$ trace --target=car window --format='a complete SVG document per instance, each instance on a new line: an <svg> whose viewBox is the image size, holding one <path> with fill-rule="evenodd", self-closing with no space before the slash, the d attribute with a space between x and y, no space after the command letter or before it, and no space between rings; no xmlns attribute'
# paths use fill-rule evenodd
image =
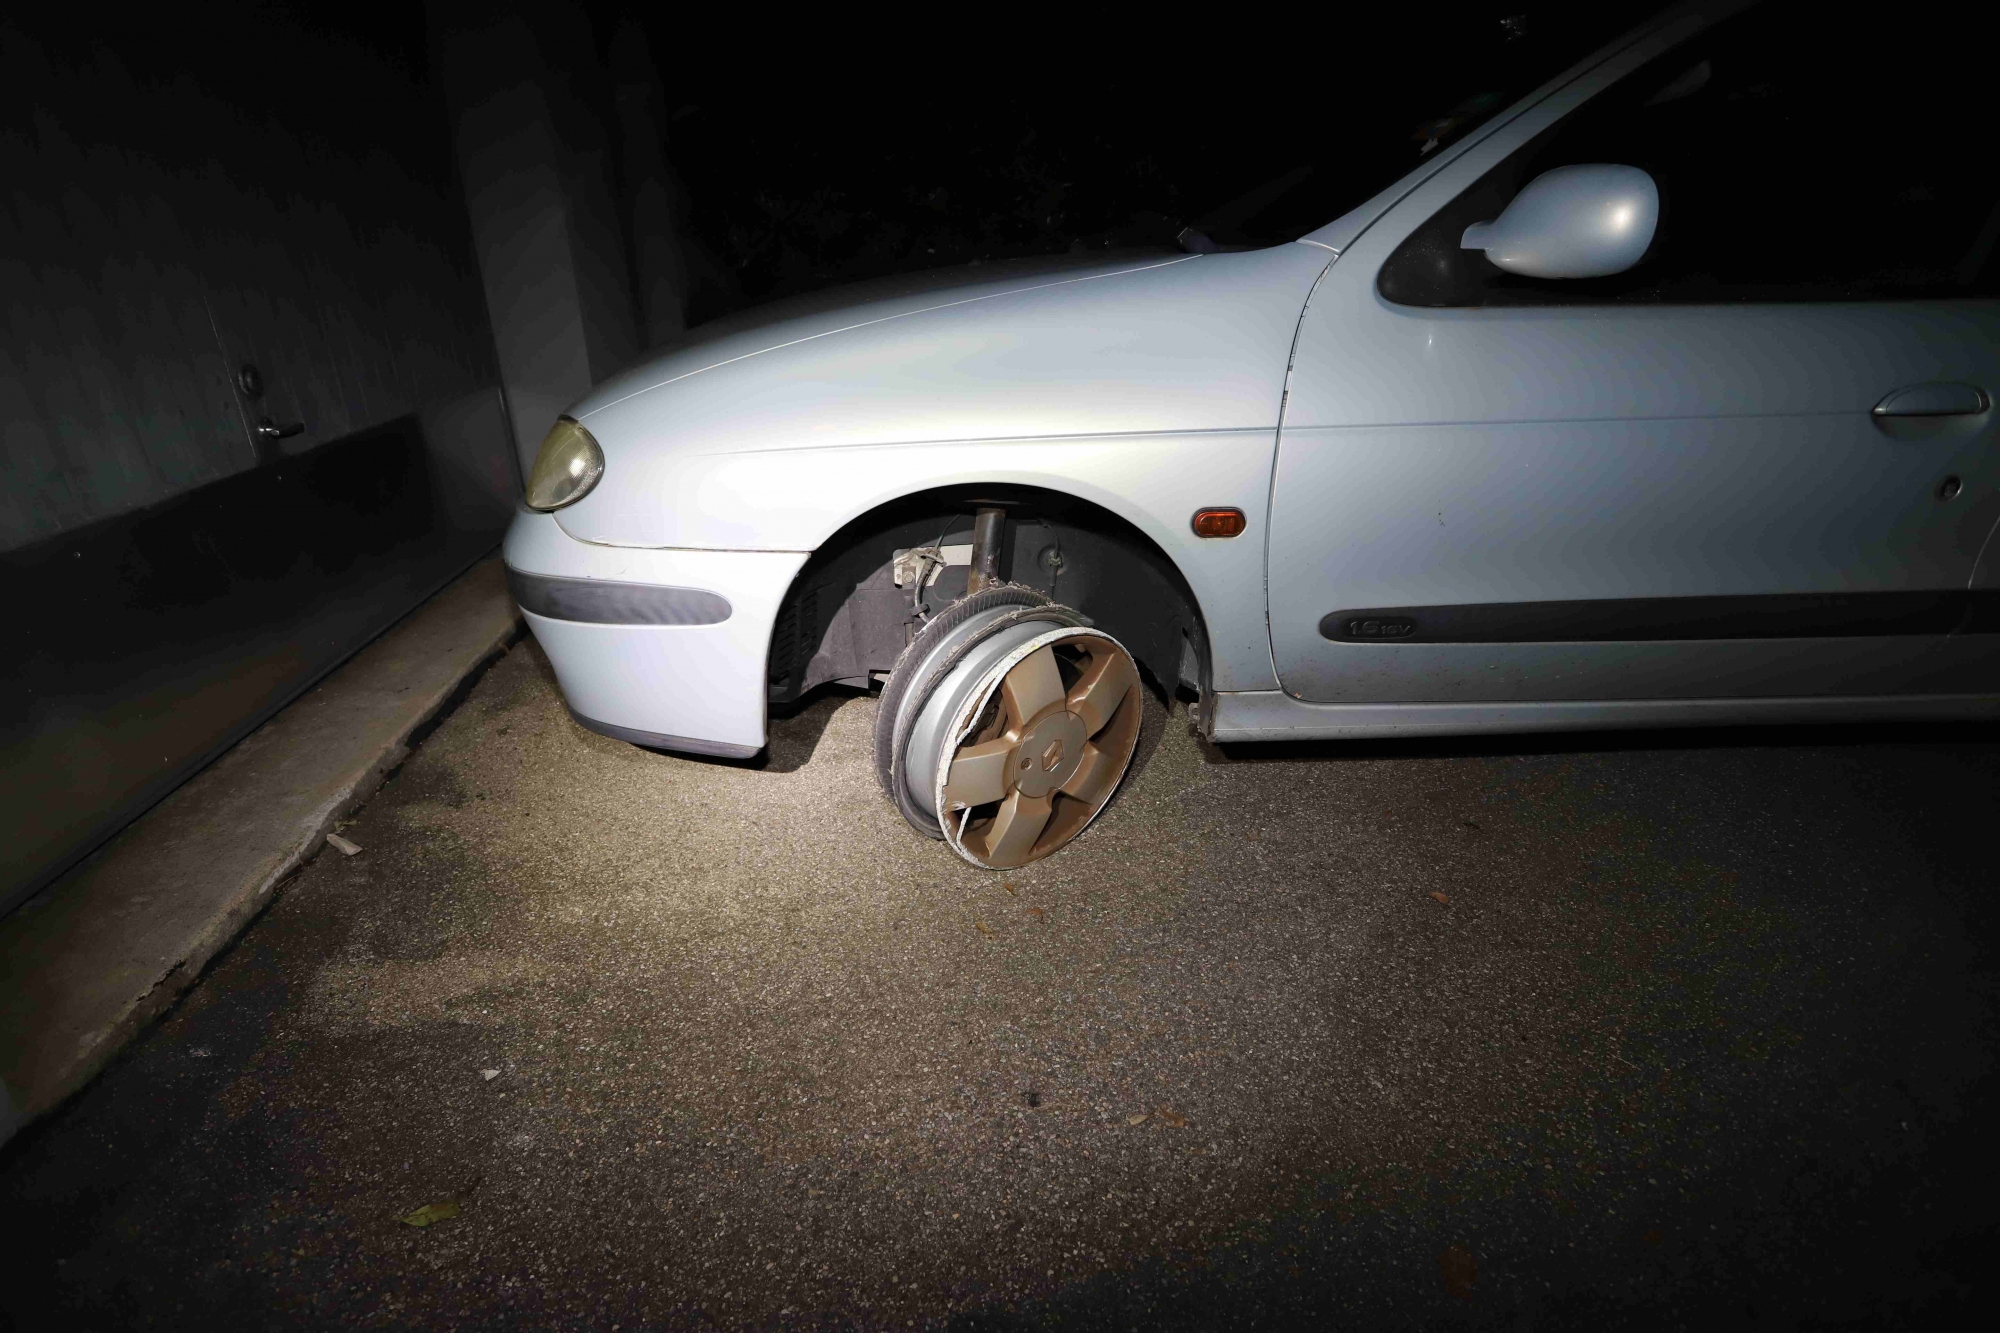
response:
<svg viewBox="0 0 2000 1333"><path fill-rule="evenodd" d="M1383 297L1403 305L1442 306L1632 302L1840 301L1991 296L2000 288L2000 178L1992 169L1989 57L1997 26L1989 13L1914 2L1860 23L1852 10L1769 2L1718 25L1619 82L1515 153L1414 232L1387 260L1377 279ZM1637 267L1610 278L1557 281L1507 274L1459 243L1466 225L1494 218L1521 187L1552 167L1591 162L1628 164L1651 172L1661 194L1655 239Z"/></svg>

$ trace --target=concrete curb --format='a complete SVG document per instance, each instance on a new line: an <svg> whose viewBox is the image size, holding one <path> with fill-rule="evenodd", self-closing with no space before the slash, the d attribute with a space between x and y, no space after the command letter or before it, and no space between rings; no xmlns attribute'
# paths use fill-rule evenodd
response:
<svg viewBox="0 0 2000 1333"><path fill-rule="evenodd" d="M496 555L467 571L42 893L0 922L0 1144L82 1088L185 990L266 904L275 886L319 851L336 822L372 794L389 771L407 755L411 737L449 703L463 682L517 639L523 627Z"/></svg>

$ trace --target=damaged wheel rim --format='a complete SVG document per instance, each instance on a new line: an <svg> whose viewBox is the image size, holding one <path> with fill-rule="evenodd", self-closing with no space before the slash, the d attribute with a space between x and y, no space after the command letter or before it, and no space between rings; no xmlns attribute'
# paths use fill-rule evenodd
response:
<svg viewBox="0 0 2000 1333"><path fill-rule="evenodd" d="M946 839L963 858L983 867L1006 870L1045 857L1072 841L1106 804L1129 766L1138 741L1142 703L1138 671L1129 653L1115 640L1095 629L1065 627L1038 632L989 665L962 703L945 736L934 774L934 808Z"/></svg>

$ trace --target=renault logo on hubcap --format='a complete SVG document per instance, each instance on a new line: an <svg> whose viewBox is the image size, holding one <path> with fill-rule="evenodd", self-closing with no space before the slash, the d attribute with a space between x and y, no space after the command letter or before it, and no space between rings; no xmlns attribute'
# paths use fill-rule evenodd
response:
<svg viewBox="0 0 2000 1333"><path fill-rule="evenodd" d="M1057 707L1040 718L1022 737L1015 752L1018 757L1015 778L1017 788L1023 795L1033 798L1043 797L1069 779L1077 768L1088 740L1083 721L1078 715Z"/></svg>

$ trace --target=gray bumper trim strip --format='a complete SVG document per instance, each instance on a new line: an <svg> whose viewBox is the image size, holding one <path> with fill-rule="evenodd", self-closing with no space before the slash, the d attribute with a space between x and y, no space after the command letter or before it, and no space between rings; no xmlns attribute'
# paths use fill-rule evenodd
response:
<svg viewBox="0 0 2000 1333"><path fill-rule="evenodd" d="M681 626L715 624L728 620L732 613L731 603L718 593L700 589L531 574L508 567L507 578L511 595L524 611L550 619L601 624Z"/></svg>
<svg viewBox="0 0 2000 1333"><path fill-rule="evenodd" d="M733 759L749 759L760 753L761 747L674 736L605 723L582 715L570 707L569 714L577 724L595 733L642 747Z"/></svg>

